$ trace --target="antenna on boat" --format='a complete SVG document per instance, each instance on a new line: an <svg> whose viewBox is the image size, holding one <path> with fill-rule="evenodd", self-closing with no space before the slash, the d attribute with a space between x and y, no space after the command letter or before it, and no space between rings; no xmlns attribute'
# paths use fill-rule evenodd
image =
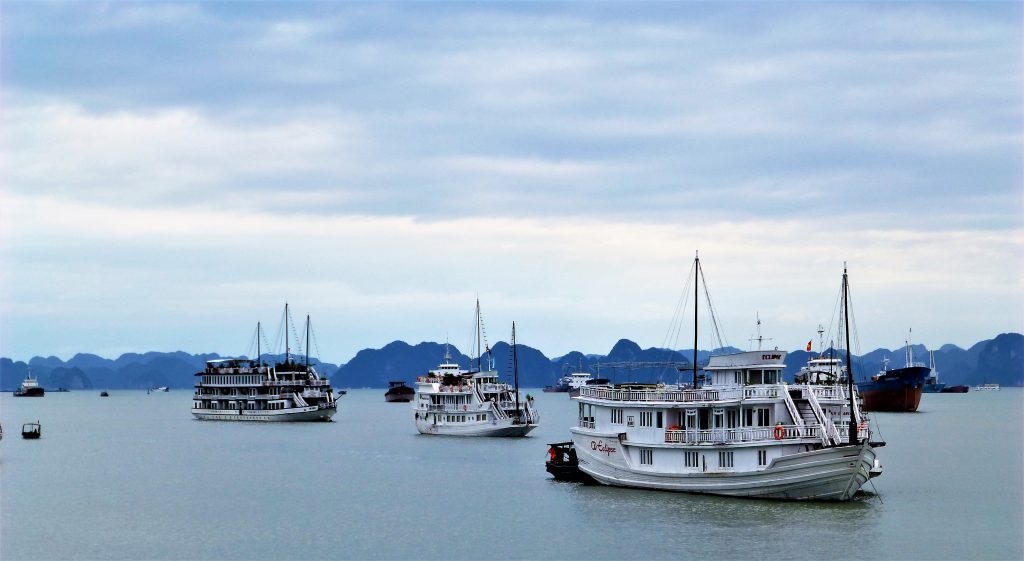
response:
<svg viewBox="0 0 1024 561"><path fill-rule="evenodd" d="M844 320L845 324L846 350L846 360L848 384L849 402L850 411L849 416L849 435L848 442L851 446L857 444L857 423L855 419L855 402L853 384L853 375L850 342L848 300L848 279L846 263L844 261L844 271L842 279Z"/></svg>
<svg viewBox="0 0 1024 561"><path fill-rule="evenodd" d="M697 250L695 254L694 299L695 304L694 313L694 338L693 361L693 388L697 389L698 374L697 373L698 337L698 322L699 308L698 304L699 286L698 281L700 273L699 250Z"/></svg>
<svg viewBox="0 0 1024 561"><path fill-rule="evenodd" d="M756 313L756 322L757 338L751 338L750 341L752 342L756 340L758 343L758 350L762 350L762 342L765 340L772 340L772 338L764 338L761 334L761 321L759 317L759 312Z"/></svg>

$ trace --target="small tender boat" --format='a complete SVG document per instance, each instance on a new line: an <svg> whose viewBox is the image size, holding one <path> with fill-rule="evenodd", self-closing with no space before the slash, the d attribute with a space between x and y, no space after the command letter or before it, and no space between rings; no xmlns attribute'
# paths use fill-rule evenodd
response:
<svg viewBox="0 0 1024 561"><path fill-rule="evenodd" d="M108 397L109 395L110 394L106 391L101 391L100 396L101 397Z"/></svg>
<svg viewBox="0 0 1024 561"><path fill-rule="evenodd" d="M41 436L41 426L38 421L34 423L27 423L23 424L22 431L22 437L25 439L39 439Z"/></svg>
<svg viewBox="0 0 1024 561"><path fill-rule="evenodd" d="M942 388L941 393L968 393L970 388L966 385L957 385L955 386L949 386Z"/></svg>
<svg viewBox="0 0 1024 561"><path fill-rule="evenodd" d="M407 386L404 381L389 381L389 388L385 394L385 398L386 402L403 402L407 403L412 401L415 394L415 390Z"/></svg>
<svg viewBox="0 0 1024 561"><path fill-rule="evenodd" d="M550 443L548 452L549 458L545 463L546 471L552 474L556 480L586 483L596 483L594 479L579 469L577 457L572 440L566 442Z"/></svg>

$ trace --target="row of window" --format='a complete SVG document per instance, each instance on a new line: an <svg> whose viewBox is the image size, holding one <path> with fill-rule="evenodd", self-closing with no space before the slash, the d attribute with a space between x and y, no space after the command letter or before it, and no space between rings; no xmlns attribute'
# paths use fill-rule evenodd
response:
<svg viewBox="0 0 1024 561"><path fill-rule="evenodd" d="M737 409L715 409L711 412L710 420L708 415L698 416L698 410L688 409L685 414L685 422L680 423L689 429L728 428L738 428L741 411ZM771 426L771 409L767 407L742 409L746 427L764 427ZM663 428L665 414L661 411L639 411L639 427ZM622 408L611 408L610 413L610 420L611 424L634 426L634 415L625 416ZM588 404L580 404L580 419L593 421L593 408Z"/></svg>
<svg viewBox="0 0 1024 561"><path fill-rule="evenodd" d="M478 421L476 422L486 421L486 414L477 414L473 415L444 415L443 417L445 422L450 423L460 423Z"/></svg>
<svg viewBox="0 0 1024 561"><path fill-rule="evenodd" d="M264 380L266 376L258 375L234 375L230 376L220 375L213 376L207 375L201 376L203 384L237 384L241 385L246 384L261 384Z"/></svg>
<svg viewBox="0 0 1024 561"><path fill-rule="evenodd" d="M718 451L718 467L722 469L730 468L734 467L734 451ZM686 451L684 454L684 466L688 468L697 468L701 467L700 460L700 453L697 451ZM640 448L640 465L653 465L653 449L645 448ZM766 450L758 450L758 466L766 466L768 462Z"/></svg>

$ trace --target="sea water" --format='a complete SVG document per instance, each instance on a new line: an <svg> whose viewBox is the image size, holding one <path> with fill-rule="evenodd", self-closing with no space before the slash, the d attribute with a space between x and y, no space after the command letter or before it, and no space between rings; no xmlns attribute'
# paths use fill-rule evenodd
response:
<svg viewBox="0 0 1024 561"><path fill-rule="evenodd" d="M713 497L555 482L544 470L548 442L567 441L578 408L566 395L534 392L542 423L527 439L456 438L418 435L409 404L385 403L382 390L353 390L343 397L335 422L290 424L235 423L192 420L188 390L149 394L138 391L48 393L43 399L0 396L0 419L5 433L0 445L0 559L41 559L625 559L1021 559L1023 517L1022 390L1006 389L1000 392L924 395L917 414L874 413L872 417L888 445L878 450L885 472L866 487L879 495L847 503L803 503ZM20 424L40 420L44 435L38 442L20 439Z"/></svg>

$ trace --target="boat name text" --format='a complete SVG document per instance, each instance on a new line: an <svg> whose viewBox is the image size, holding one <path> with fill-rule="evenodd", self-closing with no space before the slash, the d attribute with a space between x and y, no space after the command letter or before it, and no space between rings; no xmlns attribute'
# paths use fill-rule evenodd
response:
<svg viewBox="0 0 1024 561"><path fill-rule="evenodd" d="M603 441L591 441L591 449L595 451L603 452L610 456L611 454L616 452L618 450L614 447L611 447L604 444Z"/></svg>

